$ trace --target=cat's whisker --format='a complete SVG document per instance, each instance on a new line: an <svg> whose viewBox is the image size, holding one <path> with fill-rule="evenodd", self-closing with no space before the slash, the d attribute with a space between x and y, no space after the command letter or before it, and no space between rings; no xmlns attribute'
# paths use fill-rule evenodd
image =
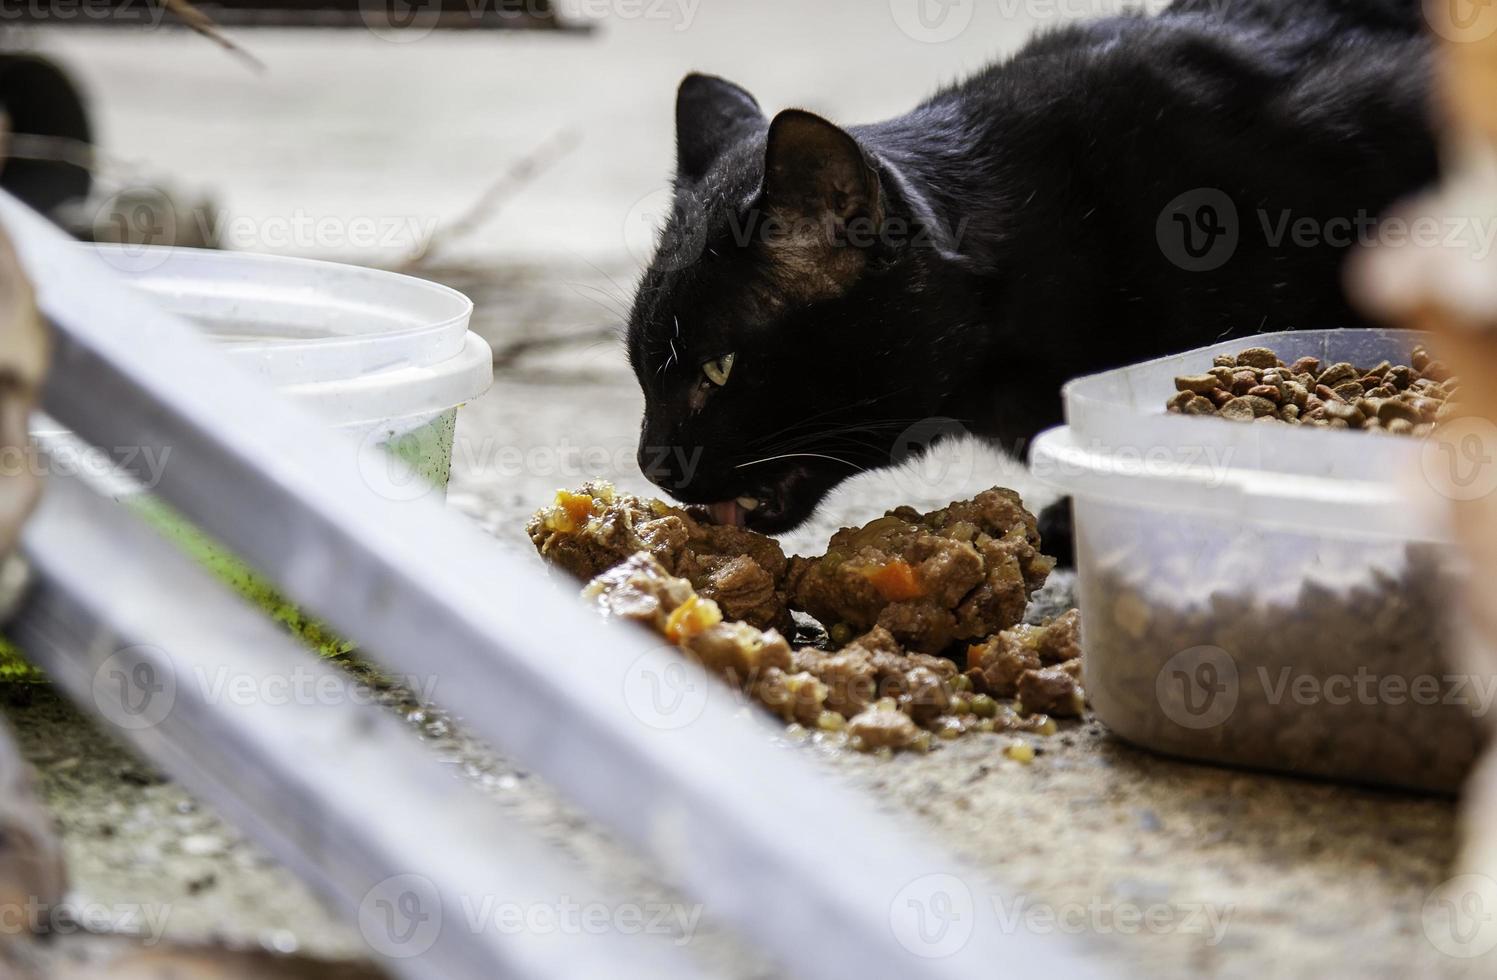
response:
<svg viewBox="0 0 1497 980"><path fill-rule="evenodd" d="M838 413L850 412L876 404L881 401L897 396L909 388L905 387L870 398L835 406L799 420L775 432L754 441L751 445L759 445L805 428ZM912 419L908 424L918 421Z"/></svg>
<svg viewBox="0 0 1497 980"><path fill-rule="evenodd" d="M629 312L626 306L597 286L586 283L575 282L568 284L574 294L585 300L598 306L615 317L627 321ZM597 296L585 295L584 290L590 290L601 295Z"/></svg>
<svg viewBox="0 0 1497 980"><path fill-rule="evenodd" d="M893 419L854 425L826 428L803 434L796 433L805 426L797 425L788 427L768 436L753 441L748 445L759 446L776 439L774 446L766 451L772 451L845 433L864 432L871 434L906 430L925 419L911 418L909 419Z"/></svg>
<svg viewBox="0 0 1497 980"><path fill-rule="evenodd" d="M844 446L858 450L882 454L887 452L889 447L871 439L857 438L852 431L840 432L820 433L782 442L761 451L768 453L774 453Z"/></svg>
<svg viewBox="0 0 1497 980"><path fill-rule="evenodd" d="M630 301L629 291L612 276L590 260L583 258L584 263L609 282L618 293L618 297L627 305Z"/></svg>
<svg viewBox="0 0 1497 980"><path fill-rule="evenodd" d="M785 459L796 458L814 458L826 460L842 464L856 471L861 471L862 467L843 459L825 454L813 453L790 453L776 456L772 456L737 465L734 469L743 469Z"/></svg>

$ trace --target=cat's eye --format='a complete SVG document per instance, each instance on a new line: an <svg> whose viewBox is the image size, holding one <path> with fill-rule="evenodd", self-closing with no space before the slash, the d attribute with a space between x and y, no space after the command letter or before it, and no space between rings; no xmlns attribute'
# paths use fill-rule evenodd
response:
<svg viewBox="0 0 1497 980"><path fill-rule="evenodd" d="M728 354L720 358L702 364L702 372L711 383L719 387L724 386L727 382L731 373L736 356L735 354Z"/></svg>

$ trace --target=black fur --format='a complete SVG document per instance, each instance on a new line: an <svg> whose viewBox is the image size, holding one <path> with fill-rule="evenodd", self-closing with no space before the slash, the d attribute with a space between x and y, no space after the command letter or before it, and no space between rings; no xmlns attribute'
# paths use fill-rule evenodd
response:
<svg viewBox="0 0 1497 980"><path fill-rule="evenodd" d="M1283 222L1371 217L1437 175L1429 111L1431 45L1421 32L1418 0L1180 0L1158 17L1126 16L1070 26L1040 35L1013 57L933 97L905 117L844 130L793 109L769 122L746 91L721 80L692 75L679 92L677 207L638 292L628 332L628 352L647 399L639 462L650 478L684 502L707 503L748 495L766 500L748 523L771 534L802 522L837 483L854 473L900 462L930 441L924 434L961 428L1020 453L1034 434L1061 421L1060 387L1067 379L1234 336L1274 330L1361 325L1342 294L1340 272L1349 240L1295 243ZM1187 232L1198 253L1229 220L1221 195L1237 210L1238 245L1217 266L1185 249ZM727 385L705 382L700 365L730 352L737 356Z"/></svg>

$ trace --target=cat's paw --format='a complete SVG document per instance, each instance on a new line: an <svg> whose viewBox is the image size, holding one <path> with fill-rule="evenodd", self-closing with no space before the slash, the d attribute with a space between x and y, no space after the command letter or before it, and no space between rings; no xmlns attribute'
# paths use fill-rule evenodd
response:
<svg viewBox="0 0 1497 980"><path fill-rule="evenodd" d="M1041 553L1056 559L1058 568L1072 569L1075 565L1072 500L1067 497L1054 502L1042 510L1038 516L1038 527L1041 538Z"/></svg>

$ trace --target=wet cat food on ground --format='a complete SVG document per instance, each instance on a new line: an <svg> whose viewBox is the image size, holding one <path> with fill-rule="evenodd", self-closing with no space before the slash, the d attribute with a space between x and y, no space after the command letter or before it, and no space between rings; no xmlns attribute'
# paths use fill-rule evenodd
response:
<svg viewBox="0 0 1497 980"><path fill-rule="evenodd" d="M757 627L789 630L791 623L781 585L788 567L785 555L775 540L739 527L715 525L701 521L685 510L620 492L607 482L592 482L575 491L559 491L554 503L531 517L526 531L543 557L584 582L643 551L651 555L671 574L687 579L701 596L717 603L726 619L742 621Z"/></svg>
<svg viewBox="0 0 1497 980"><path fill-rule="evenodd" d="M1055 723L1032 702L1010 706L977 691L951 660L904 650L888 631L878 627L835 652L809 648L793 650L780 633L724 620L717 604L696 594L687 580L670 575L656 559L643 551L592 580L582 592L603 614L645 625L785 721L830 734L842 733L852 747L867 751L930 748L932 738L954 738L970 732L1024 732L1049 735ZM1049 702L1074 715L1064 697L1047 695ZM1079 698L1079 688L1068 675L1065 689Z"/></svg>
<svg viewBox="0 0 1497 980"><path fill-rule="evenodd" d="M842 642L838 649L794 648L779 630L736 618L732 609L773 610L781 623L786 601L735 605L718 572L740 559L761 570L787 567L776 543L741 528L717 528L666 504L619 493L605 484L590 484L577 493L564 492L529 522L529 533L542 555L576 575L598 568L582 594L604 614L648 627L783 720L865 751L928 750L936 739L951 739L971 732L1052 733L1052 712L1067 717L1079 714L1084 699L1079 682L1079 618L1074 610L1043 626L1019 625L1032 590L1042 584L1053 563L1037 553L1034 520L1011 491L993 490L927 515L904 507L862 529L846 529L835 535L826 559L795 559L782 592L838 617L831 634ZM954 661L925 651L945 649L956 638L975 640L968 651L966 672ZM671 566L698 571L705 589ZM1021 664L1007 680L1000 679L1010 659Z"/></svg>
<svg viewBox="0 0 1497 980"><path fill-rule="evenodd" d="M860 528L838 530L822 558L793 558L785 587L792 605L819 619L836 640L881 626L912 650L938 654L956 640L976 641L1019 623L1032 593L1044 583L1055 562L1041 554L1036 520L1013 490L995 488L926 515L904 506Z"/></svg>
<svg viewBox="0 0 1497 980"><path fill-rule="evenodd" d="M1072 610L1044 625L1019 625L969 648L967 677L978 691L1000 698L1017 698L1026 710L1058 717L1078 717L1084 709L1085 697L1080 682L1080 616L1078 610Z"/></svg>

